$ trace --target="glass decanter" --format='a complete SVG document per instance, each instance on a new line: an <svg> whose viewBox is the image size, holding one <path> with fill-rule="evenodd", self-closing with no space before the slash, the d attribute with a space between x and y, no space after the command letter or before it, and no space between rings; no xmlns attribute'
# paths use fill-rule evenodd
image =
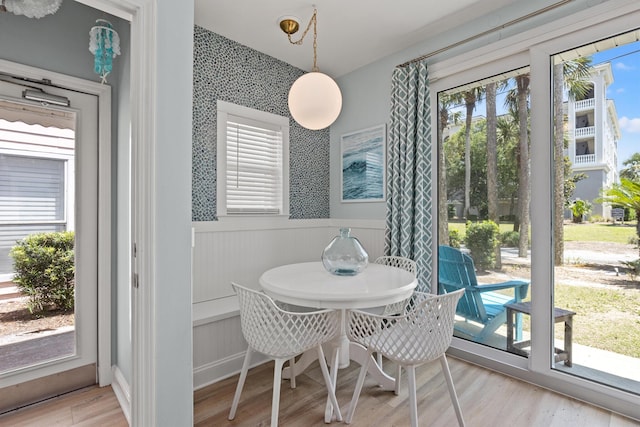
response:
<svg viewBox="0 0 640 427"><path fill-rule="evenodd" d="M340 228L340 235L335 237L325 249L322 254L322 261L325 268L332 274L343 276L352 276L362 272L368 263L368 255L357 238L350 236L350 228Z"/></svg>

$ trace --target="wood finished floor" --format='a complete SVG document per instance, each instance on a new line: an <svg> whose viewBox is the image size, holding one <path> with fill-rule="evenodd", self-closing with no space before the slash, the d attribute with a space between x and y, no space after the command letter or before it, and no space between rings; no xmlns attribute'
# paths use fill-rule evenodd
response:
<svg viewBox="0 0 640 427"><path fill-rule="evenodd" d="M467 427L555 427L623 427L640 426L638 422L453 358L448 358ZM240 402L235 420L229 422L227 418L238 376L237 375L194 392L194 425L199 426L269 426L270 417L273 362L250 370ZM127 426L126 420L110 387L89 387L0 417L0 427L42 426ZM290 389L287 380L282 383L279 420L281 426L303 427L324 426L323 413L326 396L319 367L316 362L304 373L297 377L297 389ZM410 425L406 381L403 376L403 385L399 396L380 390L369 378L365 383L352 426L399 427ZM417 371L419 421L421 426L428 427L456 426L457 422L438 362L420 367ZM345 416L358 372L358 365L353 364L349 368L339 371L337 397ZM333 425L345 425L334 421Z"/></svg>
<svg viewBox="0 0 640 427"><path fill-rule="evenodd" d="M0 416L0 427L38 427L42 426L77 427L96 427L100 426L119 427L127 427L128 424L111 387L102 387L94 386L81 389L56 398L44 401Z"/></svg>

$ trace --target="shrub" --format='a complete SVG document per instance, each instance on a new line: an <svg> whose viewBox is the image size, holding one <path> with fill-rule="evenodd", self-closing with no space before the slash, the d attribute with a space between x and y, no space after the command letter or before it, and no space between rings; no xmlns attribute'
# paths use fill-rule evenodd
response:
<svg viewBox="0 0 640 427"><path fill-rule="evenodd" d="M448 219L453 219L455 216L455 211L456 213L455 206L452 204L448 204L447 207L447 213Z"/></svg>
<svg viewBox="0 0 640 427"><path fill-rule="evenodd" d="M471 255L476 265L480 271L484 271L489 268L495 266L495 249L498 244L499 228L495 222L488 220L475 223L467 222L465 238L464 240L467 247L471 251Z"/></svg>
<svg viewBox="0 0 640 427"><path fill-rule="evenodd" d="M459 230L454 229L450 229L452 230L449 230L449 246L456 248L461 248L462 238L459 231Z"/></svg>
<svg viewBox="0 0 640 427"><path fill-rule="evenodd" d="M640 259L633 261L621 261L622 264L627 268L627 272L628 272L631 278L631 280L635 280L638 275L640 274Z"/></svg>
<svg viewBox="0 0 640 427"><path fill-rule="evenodd" d="M607 222L609 221L602 216L597 214L591 216L589 221L593 223L596 223Z"/></svg>
<svg viewBox="0 0 640 427"><path fill-rule="evenodd" d="M74 232L50 232L33 234L20 241L11 249L10 254L14 262L14 270L16 274L13 280L21 291L29 297L28 308L31 313L40 313L48 309L58 308L66 311L74 309L74 283L75 272L74 255Z"/></svg>
<svg viewBox="0 0 640 427"><path fill-rule="evenodd" d="M502 247L518 247L519 243L519 232L515 231L507 231L505 232L500 234L499 239Z"/></svg>
<svg viewBox="0 0 640 427"><path fill-rule="evenodd" d="M575 223L582 223L583 219L591 212L592 207L590 202L580 199L576 199L569 207L572 213L572 221Z"/></svg>

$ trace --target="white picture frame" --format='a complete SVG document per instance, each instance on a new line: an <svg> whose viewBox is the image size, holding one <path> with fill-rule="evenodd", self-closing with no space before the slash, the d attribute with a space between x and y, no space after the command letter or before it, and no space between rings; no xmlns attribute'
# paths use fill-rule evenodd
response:
<svg viewBox="0 0 640 427"><path fill-rule="evenodd" d="M341 155L340 159L341 165L341 199L342 203L365 202L381 202L385 200L385 193L386 179L385 175L386 159L386 124L376 126L347 133L341 136Z"/></svg>

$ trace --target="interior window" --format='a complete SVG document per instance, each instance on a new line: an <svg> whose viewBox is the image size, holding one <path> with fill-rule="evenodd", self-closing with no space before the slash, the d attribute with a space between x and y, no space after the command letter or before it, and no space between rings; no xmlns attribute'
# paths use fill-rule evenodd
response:
<svg viewBox="0 0 640 427"><path fill-rule="evenodd" d="M288 215L288 118L264 112L218 101L218 215Z"/></svg>

